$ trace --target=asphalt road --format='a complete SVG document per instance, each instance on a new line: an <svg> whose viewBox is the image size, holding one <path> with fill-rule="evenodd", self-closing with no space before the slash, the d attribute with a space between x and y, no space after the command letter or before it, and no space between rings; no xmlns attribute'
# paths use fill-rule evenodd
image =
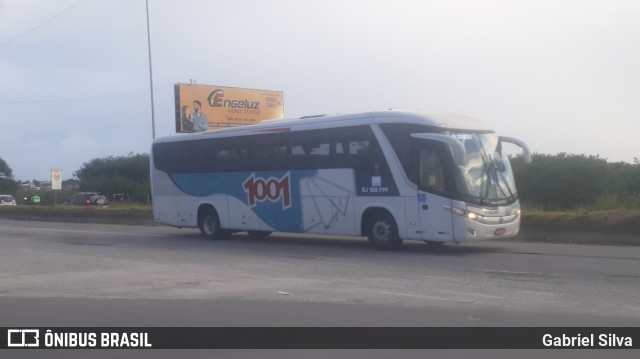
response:
<svg viewBox="0 0 640 359"><path fill-rule="evenodd" d="M381 252L370 249L364 238L306 237L287 235L276 235L264 240L254 240L239 234L230 240L214 241L202 239L197 230L165 227L57 223L0 220L0 326L93 326L514 326L640 326L640 247L581 245L496 241L429 247L420 242L406 242L402 250L395 252ZM332 351L330 357L386 357L385 351ZM294 357L327 357L327 353L286 351ZM254 351L224 352L224 357L254 357ZM10 351L17 357L45 357L31 351ZM579 357L600 357L601 351L580 351ZM528 351L518 357L539 357L539 351ZM192 357L212 357L211 353L194 352ZM134 357L161 357L139 351ZM454 352L443 352L439 357L455 357ZM67 358L69 351L57 350L56 354ZM265 357L280 357L282 353L275 351ZM176 352L166 351L161 354L171 358ZM403 352L408 357L414 357L415 352Z"/></svg>

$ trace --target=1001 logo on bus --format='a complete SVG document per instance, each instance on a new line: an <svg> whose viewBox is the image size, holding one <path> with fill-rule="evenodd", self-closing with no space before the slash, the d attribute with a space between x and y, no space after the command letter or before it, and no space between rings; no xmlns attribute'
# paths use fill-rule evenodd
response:
<svg viewBox="0 0 640 359"><path fill-rule="evenodd" d="M248 179L243 182L243 187L247 195L249 207L254 207L258 203L268 200L275 203L282 199L283 210L291 207L290 178L290 174L288 171L282 178L270 177L266 179L261 177L256 177L254 172Z"/></svg>

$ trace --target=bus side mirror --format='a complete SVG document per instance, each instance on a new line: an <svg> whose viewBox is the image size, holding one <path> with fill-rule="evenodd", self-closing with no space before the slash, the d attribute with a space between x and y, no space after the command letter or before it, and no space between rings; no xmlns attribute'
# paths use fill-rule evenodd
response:
<svg viewBox="0 0 640 359"><path fill-rule="evenodd" d="M411 137L424 140L429 140L444 143L451 151L455 165L464 166L467 164L466 151L463 144L459 141L453 137L441 134L429 133L416 133L411 135Z"/></svg>
<svg viewBox="0 0 640 359"><path fill-rule="evenodd" d="M522 141L518 139L510 137L500 136L499 137L500 141L514 144L515 145L520 147L523 151L523 155L524 163L528 164L531 163L532 159L530 151L527 145Z"/></svg>

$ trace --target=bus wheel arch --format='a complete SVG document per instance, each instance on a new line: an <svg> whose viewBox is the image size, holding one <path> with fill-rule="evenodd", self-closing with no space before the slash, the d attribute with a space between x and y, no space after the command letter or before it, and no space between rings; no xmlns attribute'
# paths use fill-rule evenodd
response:
<svg viewBox="0 0 640 359"><path fill-rule="evenodd" d="M231 231L223 229L220 224L220 221L218 213L214 206L209 204L203 204L198 208L198 212L197 219L198 227L205 238L210 239L222 239L229 238L231 234Z"/></svg>
<svg viewBox="0 0 640 359"><path fill-rule="evenodd" d="M365 236L367 236L370 244L375 248L381 250L393 250L398 249L402 245L403 239L400 237L397 223L394 217L387 209L375 207L366 209L362 216L361 233Z"/></svg>

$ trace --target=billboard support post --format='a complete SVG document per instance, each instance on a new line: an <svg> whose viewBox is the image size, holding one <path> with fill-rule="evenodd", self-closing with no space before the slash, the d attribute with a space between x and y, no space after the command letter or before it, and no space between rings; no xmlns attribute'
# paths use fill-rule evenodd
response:
<svg viewBox="0 0 640 359"><path fill-rule="evenodd" d="M149 9L148 0L146 0L146 11L147 31L148 49L149 71L150 86L151 108L152 135L152 139L155 139L155 126L154 105L153 81L152 70L151 47L150 42L150 30L149 13Z"/></svg>
<svg viewBox="0 0 640 359"><path fill-rule="evenodd" d="M61 169L59 168L52 168L51 171L51 187L54 193L54 204L57 205L57 192L62 189L62 180Z"/></svg>

